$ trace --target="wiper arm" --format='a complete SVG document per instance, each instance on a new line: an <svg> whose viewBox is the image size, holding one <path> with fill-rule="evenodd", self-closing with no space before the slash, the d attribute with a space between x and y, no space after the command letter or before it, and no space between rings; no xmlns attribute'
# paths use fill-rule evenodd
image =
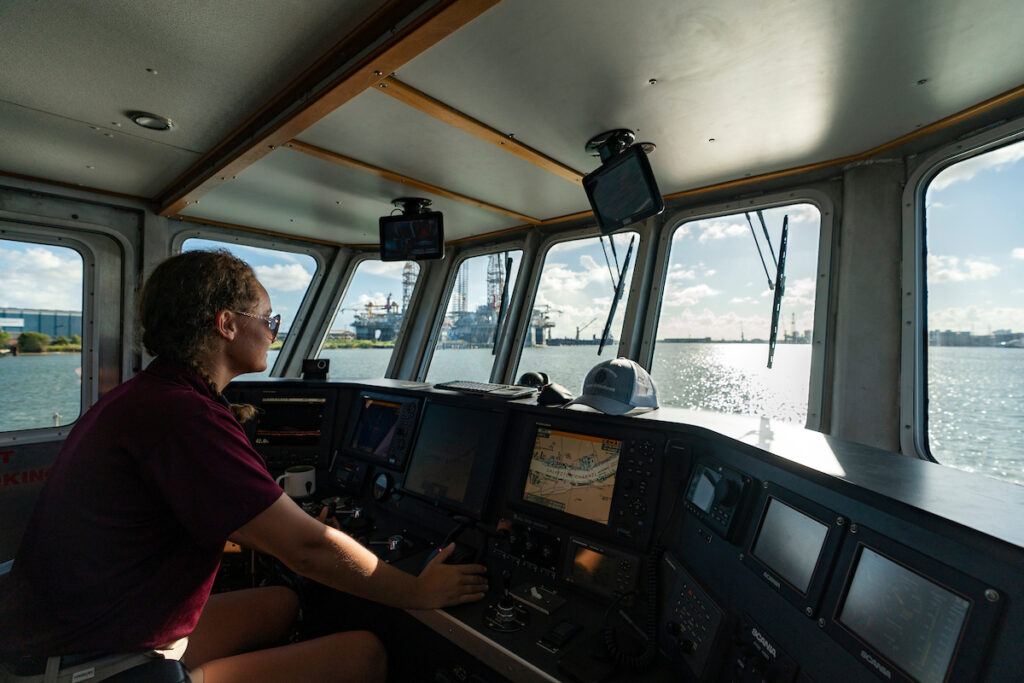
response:
<svg viewBox="0 0 1024 683"><path fill-rule="evenodd" d="M745 212L745 216L751 231L752 237L755 243L768 283L769 290L773 290L774 286L770 277L757 236L750 217L749 212ZM768 241L770 247L770 239Z"/></svg>
<svg viewBox="0 0 1024 683"><path fill-rule="evenodd" d="M625 273L629 266L634 245L635 235L631 238L619 275L615 291L599 345L598 355L600 356L603 351L604 346L609 334L611 325L616 311L618 302L622 295L624 286Z"/></svg>
<svg viewBox="0 0 1024 683"><path fill-rule="evenodd" d="M508 289L510 278L510 274L513 258L506 254L505 261L505 276L502 288L501 299L498 313L496 321L494 337L492 344L492 355L496 355L496 349L499 336L499 332L507 309L508 299Z"/></svg>
<svg viewBox="0 0 1024 683"><path fill-rule="evenodd" d="M785 215L783 223L782 232L775 283L769 345L769 351L767 367L772 368L778 330L782 299L785 287L785 271L788 237L788 215Z"/></svg>

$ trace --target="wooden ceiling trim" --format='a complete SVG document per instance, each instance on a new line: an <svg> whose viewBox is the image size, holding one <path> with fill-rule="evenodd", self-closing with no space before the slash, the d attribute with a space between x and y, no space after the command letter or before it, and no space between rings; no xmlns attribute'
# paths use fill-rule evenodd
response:
<svg viewBox="0 0 1024 683"><path fill-rule="evenodd" d="M502 149L530 163L578 185L582 183L582 173L520 142L510 135L497 130L399 80L392 75L377 84L377 91L386 94L419 111Z"/></svg>
<svg viewBox="0 0 1024 683"><path fill-rule="evenodd" d="M531 225L541 224L542 220L517 212L422 181L325 149L297 140L286 143L285 147L332 163L367 172L392 182L500 214Z"/></svg>
<svg viewBox="0 0 1024 683"><path fill-rule="evenodd" d="M355 246L366 246L364 245L351 245L338 242L305 236L301 236L268 229L226 222L194 216L179 215L171 219L176 221L222 228L230 230L255 234L294 241L336 247L351 248Z"/></svg>
<svg viewBox="0 0 1024 683"><path fill-rule="evenodd" d="M389 3L345 38L328 54L214 149L173 182L158 198L161 216L173 216L219 185L235 177L243 170L305 130L391 73L497 4L501 0L441 0L437 5L394 34L388 35L414 8L414 3L398 1ZM323 71L336 63L341 75L324 76ZM355 63L347 69L342 66L354 59Z"/></svg>

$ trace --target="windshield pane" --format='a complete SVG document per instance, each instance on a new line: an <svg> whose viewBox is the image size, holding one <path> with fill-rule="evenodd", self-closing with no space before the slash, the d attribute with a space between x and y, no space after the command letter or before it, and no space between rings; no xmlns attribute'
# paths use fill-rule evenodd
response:
<svg viewBox="0 0 1024 683"><path fill-rule="evenodd" d="M506 296L510 301L515 287L522 252L518 250L482 255L466 259L460 265L449 299L439 340L432 355L426 381L436 383L454 380L489 381L494 361L492 350L496 323L505 281L505 258L512 259Z"/></svg>
<svg viewBox="0 0 1024 683"><path fill-rule="evenodd" d="M1024 393L1024 308L1020 303L1024 290L1024 235L1020 218L1024 213L1024 141L957 162L934 177L926 192L927 378L927 445L932 456L941 463L1024 485L1024 412L1020 409Z"/></svg>
<svg viewBox="0 0 1024 683"><path fill-rule="evenodd" d="M0 239L0 385L6 389L0 392L0 432L63 426L76 420L81 412L83 266L81 254L69 248Z"/></svg>
<svg viewBox="0 0 1024 683"><path fill-rule="evenodd" d="M267 357L267 370L259 373L251 373L239 376L235 381L259 380L269 377L275 366L280 350L290 331L297 312L307 292L310 283L317 270L316 260L305 254L247 246L228 242L196 238L189 238L182 245L182 251L223 249L246 262L254 269L257 278L269 294L274 314L281 314L281 326L277 338L272 344Z"/></svg>
<svg viewBox="0 0 1024 683"><path fill-rule="evenodd" d="M419 265L413 261L397 262L384 262L374 259L368 259L359 263L337 311L327 336L317 357L330 359L329 380L347 380L381 378L385 376L419 273Z"/></svg>
<svg viewBox="0 0 1024 683"><path fill-rule="evenodd" d="M658 387L661 404L731 413L740 413L805 424L807 419L820 221L819 209L807 203L763 210L763 217L772 241L770 250L756 212L749 213L754 232L743 213L684 223L676 229L673 238L651 372ZM767 369L773 295L768 282L777 276L772 253L778 257L783 220L788 215L789 232L786 275L773 367ZM756 234L764 263L753 240Z"/></svg>
<svg viewBox="0 0 1024 683"><path fill-rule="evenodd" d="M635 241L629 265L624 277L623 291L602 352L598 357L599 341L607 320L619 272L624 263L630 241L638 235L634 232L611 235L615 248L613 254L607 237L603 238L591 237L556 244L547 252L532 312L531 323L515 376L531 371L546 373L551 381L561 384L577 395L581 392L584 378L589 370L600 361L616 358L639 240Z"/></svg>

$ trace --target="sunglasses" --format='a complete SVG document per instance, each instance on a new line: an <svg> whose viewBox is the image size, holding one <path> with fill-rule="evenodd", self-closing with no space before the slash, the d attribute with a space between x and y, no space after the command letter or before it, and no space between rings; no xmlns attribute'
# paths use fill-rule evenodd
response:
<svg viewBox="0 0 1024 683"><path fill-rule="evenodd" d="M234 311L235 313L243 316L260 320L267 324L268 328L272 334L272 341L276 339L280 327L281 319L281 315L279 314L273 315L268 317L240 311Z"/></svg>

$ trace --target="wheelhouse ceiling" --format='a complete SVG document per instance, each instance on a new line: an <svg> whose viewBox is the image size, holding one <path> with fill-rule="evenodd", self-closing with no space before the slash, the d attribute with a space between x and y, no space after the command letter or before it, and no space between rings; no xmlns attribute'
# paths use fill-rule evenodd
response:
<svg viewBox="0 0 1024 683"><path fill-rule="evenodd" d="M796 0L774 2L667 0L625 3L608 0L458 0L425 4L424 8L473 5L463 26L419 51L357 92L217 183L201 182L199 160L367 17L389 2L197 3L112 2L12 3L0 9L0 170L155 199L171 196L195 175L188 202L167 213L349 244L375 243L378 220L396 196L425 196L444 212L447 238L458 239L551 220L589 210L578 178L598 165L583 149L587 138L611 128L629 128L658 146L650 159L663 195L861 153L1024 84L1024 15L1016 1L951 0L831 2ZM166 133L145 131L123 117L128 108L168 115L178 126Z"/></svg>

